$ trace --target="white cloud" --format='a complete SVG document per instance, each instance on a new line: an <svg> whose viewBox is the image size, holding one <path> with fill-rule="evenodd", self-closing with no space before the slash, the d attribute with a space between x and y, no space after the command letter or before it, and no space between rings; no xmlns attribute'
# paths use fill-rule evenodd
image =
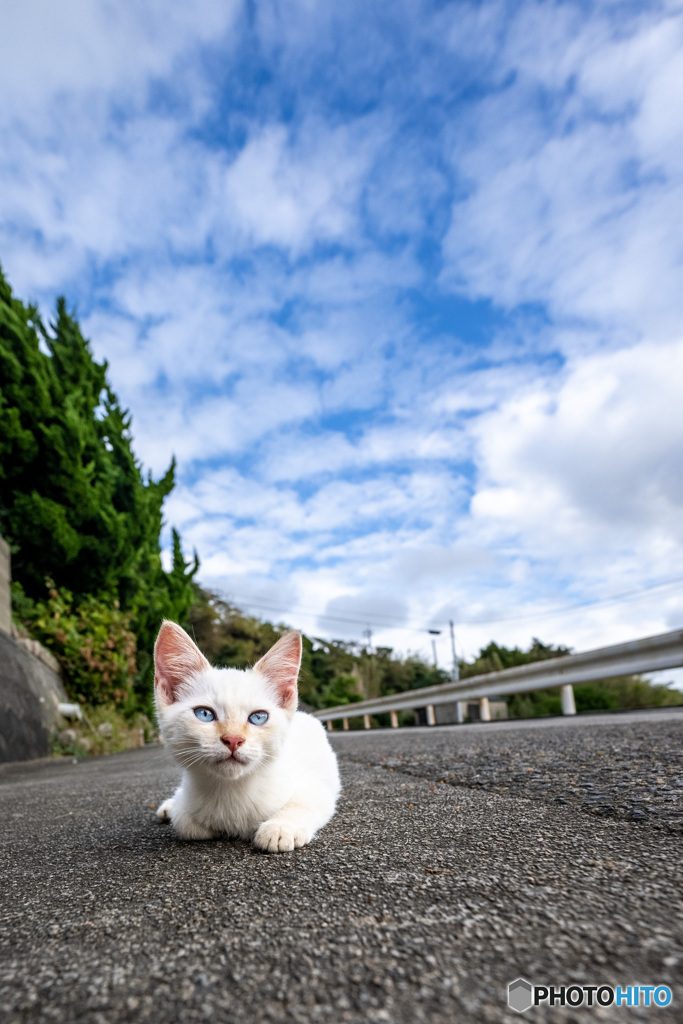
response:
<svg viewBox="0 0 683 1024"><path fill-rule="evenodd" d="M316 242L344 239L353 229L359 192L369 159L370 136L366 127L356 123L352 131L345 127L332 130L321 124L309 123L301 128L294 139L282 125L271 125L263 128L247 142L224 175L228 223L244 233L248 241L256 245L269 244L284 247L298 253Z"/></svg>
<svg viewBox="0 0 683 1024"><path fill-rule="evenodd" d="M558 385L555 381L513 397L498 410L482 417L476 428L481 454L481 483L472 502L473 518L483 528L516 543L533 558L552 561L556 571L590 580L629 578L646 573L651 579L683 572L681 555L683 486L680 468L683 434L680 410L683 399L683 343L670 344L645 343L614 353L596 355L569 366Z"/></svg>
<svg viewBox="0 0 683 1024"><path fill-rule="evenodd" d="M616 326L665 337L678 327L683 309L680 284L683 248L677 226L683 212L680 112L667 98L679 94L683 51L683 17L652 14L626 23L617 35L608 17L578 18L578 7L528 4L514 20L500 54L501 66L514 76L513 83L482 100L456 131L453 144L454 166L469 188L469 196L454 203L452 223L443 245L447 259L443 280L473 296L486 296L510 308L521 302L547 304L554 315L564 318L586 318L612 330Z"/></svg>
<svg viewBox="0 0 683 1024"><path fill-rule="evenodd" d="M408 607L405 600L389 592L368 590L361 595L341 595L328 602L319 620L323 633L332 631L335 636L349 636L357 639L364 620L373 624L387 623L390 629L393 626L399 628L405 623L408 617Z"/></svg>
<svg viewBox="0 0 683 1024"><path fill-rule="evenodd" d="M217 40L232 26L242 5L238 0L197 0L190 6L177 0L134 0L124 5L108 0L67 0L55 5L49 0L24 0L3 9L2 56L0 80L8 109L16 111L44 109L46 97L60 98L69 93L111 95L113 90L129 95L147 87L149 78L167 76L180 56L195 45Z"/></svg>

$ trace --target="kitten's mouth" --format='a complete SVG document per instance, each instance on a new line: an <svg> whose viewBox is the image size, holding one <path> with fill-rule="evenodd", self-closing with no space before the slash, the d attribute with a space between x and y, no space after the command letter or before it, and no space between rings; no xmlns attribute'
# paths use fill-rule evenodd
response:
<svg viewBox="0 0 683 1024"><path fill-rule="evenodd" d="M239 757L235 754L228 754L222 756L218 758L216 763L220 765L226 764L230 764L234 763L243 766L247 764L247 761Z"/></svg>

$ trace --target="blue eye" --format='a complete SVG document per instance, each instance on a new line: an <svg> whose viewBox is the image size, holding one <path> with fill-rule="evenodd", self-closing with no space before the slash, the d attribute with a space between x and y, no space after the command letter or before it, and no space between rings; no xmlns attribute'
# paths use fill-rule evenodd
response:
<svg viewBox="0 0 683 1024"><path fill-rule="evenodd" d="M216 715L210 708L204 707L199 707L194 709L194 713L197 718L198 719L203 722L210 722L216 720Z"/></svg>
<svg viewBox="0 0 683 1024"><path fill-rule="evenodd" d="M249 715L248 720L251 724L258 726L264 725L267 721L269 717L268 713L264 711L256 711Z"/></svg>

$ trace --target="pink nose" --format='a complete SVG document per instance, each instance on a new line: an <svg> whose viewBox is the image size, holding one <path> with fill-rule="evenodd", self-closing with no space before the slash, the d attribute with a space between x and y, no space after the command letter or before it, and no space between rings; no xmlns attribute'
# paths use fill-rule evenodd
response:
<svg viewBox="0 0 683 1024"><path fill-rule="evenodd" d="M243 737L237 736L222 736L221 740L225 745L229 747L230 751L233 753L245 742Z"/></svg>

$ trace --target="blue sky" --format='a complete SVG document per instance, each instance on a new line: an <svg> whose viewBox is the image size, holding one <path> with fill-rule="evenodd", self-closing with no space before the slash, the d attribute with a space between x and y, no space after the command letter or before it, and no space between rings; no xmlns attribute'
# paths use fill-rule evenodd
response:
<svg viewBox="0 0 683 1024"><path fill-rule="evenodd" d="M17 293L49 310L59 293L76 306L97 355L108 358L113 385L132 412L136 452L157 475L175 453L180 473L166 516L202 558L202 580L249 610L322 635L359 638L368 624L377 643L428 653L427 629L456 621L459 650L469 656L490 639L526 645L533 635L580 649L678 627L683 619L683 287L683 7L676 3L431 2L145 2L27 0L4 12L0 88L0 259ZM445 632L437 641L442 664L451 658Z"/></svg>

